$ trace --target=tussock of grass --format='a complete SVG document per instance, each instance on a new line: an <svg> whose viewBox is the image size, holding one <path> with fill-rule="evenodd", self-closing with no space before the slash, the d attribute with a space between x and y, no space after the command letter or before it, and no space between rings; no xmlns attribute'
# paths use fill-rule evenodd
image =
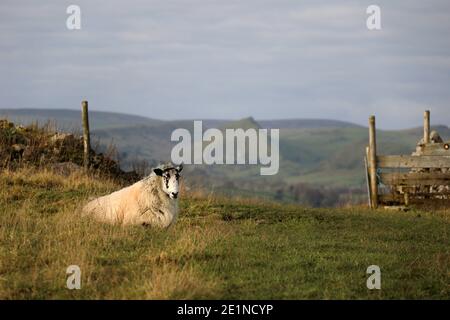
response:
<svg viewBox="0 0 450 320"><path fill-rule="evenodd" d="M0 173L0 299L97 299L282 298L438 298L445 299L450 297L450 220L448 211L432 212L419 211L401 212L370 211L359 207L336 209L308 209L296 206L261 202L257 200L233 200L195 193L181 196L181 211L178 223L167 231L141 227L124 227L102 224L87 218L81 218L77 210L88 198L108 193L121 187L113 181L86 176L83 172L76 172L66 177L47 171L24 169L16 172L4 171ZM382 272L382 291L366 289L366 268L373 264L380 265ZM82 290L68 290L66 286L66 267L74 264L80 266L82 273Z"/></svg>

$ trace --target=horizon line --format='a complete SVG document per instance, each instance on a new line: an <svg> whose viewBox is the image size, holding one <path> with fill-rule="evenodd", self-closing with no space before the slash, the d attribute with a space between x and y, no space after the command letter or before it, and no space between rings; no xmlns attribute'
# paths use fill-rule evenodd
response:
<svg viewBox="0 0 450 320"><path fill-rule="evenodd" d="M226 121L233 122L251 118L255 121L299 121L329 121L352 125L356 127L364 128L368 128L368 126L349 121L337 119L327 118L275 118L257 119L252 116L248 116L240 118L204 118L200 119L192 118L177 118L173 119L161 118L153 118L140 114L100 110L94 109L90 109L89 112L112 114L128 116L138 117L150 120L166 122L185 121L194 121L198 120L207 121ZM30 110L37 111L61 111L80 112L81 115L81 107L80 110L73 108L21 108L0 108L0 111L17 111L15 110L26 111ZM390 131L394 131L411 130L421 128L421 125L405 128L387 129L378 127L377 130ZM441 127L450 128L447 124L432 124L433 127Z"/></svg>

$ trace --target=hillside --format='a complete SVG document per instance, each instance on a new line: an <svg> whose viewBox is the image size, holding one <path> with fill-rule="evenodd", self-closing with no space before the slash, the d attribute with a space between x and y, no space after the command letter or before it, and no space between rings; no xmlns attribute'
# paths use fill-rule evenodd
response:
<svg viewBox="0 0 450 320"><path fill-rule="evenodd" d="M109 194L133 182L111 159L92 152L99 165L86 172L80 165L82 145L80 138L75 135L55 132L46 127L32 126L22 127L3 120L0 124L1 167L0 172L0 299L299 299L444 299L449 296L450 266L449 245L450 223L448 210L430 211L413 209L407 212L370 211L361 205L337 209L315 209L287 203L279 194L283 184L268 180L262 183L259 175L243 177L249 169L232 166L228 174L238 185L229 180L220 190L210 181L224 181L223 166L200 172L195 167L183 176L178 223L165 231L140 226L124 227L103 224L81 216L80 207L93 197ZM331 206L337 194L328 189L315 189L302 185L292 184L291 197L300 196L295 201L314 206ZM371 291L366 288L366 267L378 264L382 271L382 291ZM76 264L82 271L82 290L71 291L66 288L66 268ZM347 128L345 137L350 141L358 128ZM308 133L317 137L317 131L300 134L307 149ZM260 199L271 199L273 190L283 204ZM381 135L381 139L393 140L393 136ZM248 119L244 123L254 126L258 124ZM73 164L63 171L60 164ZM297 135L284 137L298 139ZM118 132L126 128L113 128Z"/></svg>
<svg viewBox="0 0 450 320"><path fill-rule="evenodd" d="M239 120L233 121L228 122L222 125L220 129L224 130L229 129L242 129L244 130L253 129L257 130L263 127L252 117L248 117Z"/></svg>
<svg viewBox="0 0 450 320"><path fill-rule="evenodd" d="M338 128L361 127L359 125L348 122L336 120L324 119L280 119L276 120L258 120L259 124L264 128L275 128L292 129L296 129L303 128L301 129L326 128Z"/></svg>
<svg viewBox="0 0 450 320"><path fill-rule="evenodd" d="M65 128L73 129L74 128L80 128L80 111L71 109L0 109L0 118L5 117L14 122L25 124L36 121L44 123L50 120ZM91 128L96 130L100 129L144 125L157 125L167 123L175 124L180 123L182 128L188 122L192 122L192 120L176 121L166 121L153 119L141 116L110 112L90 111L90 116ZM347 122L323 119L281 119L277 120L265 120L257 121L265 128L310 128L333 127L337 128L344 127L354 127L358 125ZM219 128L234 121L233 120L204 119L194 119L197 120L203 120L204 128Z"/></svg>
<svg viewBox="0 0 450 320"><path fill-rule="evenodd" d="M365 181L363 162L364 151L368 140L367 128L340 121L311 119L277 120L267 120L259 121L250 117L236 121L220 120L205 120L202 127L233 128L280 128L280 170L276 176L265 177L259 175L259 166L220 166L190 165L186 166L186 174L197 186L228 195L242 195L286 202L295 202L312 206L332 206L366 202ZM126 115L92 111L90 117L94 144L99 152L105 152L111 144L116 146L122 168L129 171L138 167L155 165L170 159L170 153L175 143L170 141L171 133L177 128L185 128L192 131L193 122L189 120L165 121ZM406 130L390 131L378 130L378 145L380 154L410 154L423 134L421 127ZM80 114L76 111L58 110L9 110L9 115L16 117L26 114L28 120L48 117L58 121L78 123ZM445 126L435 127L444 139L450 139L450 129ZM0 110L0 116L6 112Z"/></svg>
<svg viewBox="0 0 450 320"><path fill-rule="evenodd" d="M38 167L42 169L52 169L64 172L70 172L74 169L80 168L84 166L84 145L82 137L72 134L63 132L59 132L48 126L40 126L31 124L27 126L17 125L4 119L0 119L0 169L17 169L25 167ZM93 173L128 182L139 180L139 174L133 171L125 172L122 170L114 158L115 154L114 149L109 150L107 154L99 153L91 148L89 151L89 170Z"/></svg>
<svg viewBox="0 0 450 320"><path fill-rule="evenodd" d="M40 124L44 124L49 121L57 125L59 130L68 130L81 131L80 110L62 109L0 109L0 118L6 118L12 122L26 125L36 121ZM161 123L163 121L133 115L109 112L90 111L90 124L92 129L100 129L122 127L141 125L153 125Z"/></svg>
<svg viewBox="0 0 450 320"><path fill-rule="evenodd" d="M175 226L166 231L137 227L125 227L105 225L80 216L77 210L89 197L106 194L120 188L113 181L86 176L81 172L74 172L69 176L62 176L48 171L24 169L15 172L2 171L0 175L0 299L301 299L447 299L450 295L450 255L450 222L448 212L429 212L418 211L402 212L371 211L357 207L349 209L309 209L297 206L247 200L232 200L200 194L195 190L188 194L182 192L180 218ZM66 290L66 268L70 265L78 265L82 271L81 290ZM381 290L368 290L366 286L366 268L374 264L379 265L382 271Z"/></svg>

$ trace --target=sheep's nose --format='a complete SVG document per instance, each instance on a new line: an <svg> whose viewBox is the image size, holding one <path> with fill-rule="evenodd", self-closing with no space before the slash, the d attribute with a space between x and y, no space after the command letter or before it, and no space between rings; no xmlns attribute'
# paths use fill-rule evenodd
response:
<svg viewBox="0 0 450 320"><path fill-rule="evenodd" d="M171 193L173 198L176 199L178 195L178 193L173 192Z"/></svg>

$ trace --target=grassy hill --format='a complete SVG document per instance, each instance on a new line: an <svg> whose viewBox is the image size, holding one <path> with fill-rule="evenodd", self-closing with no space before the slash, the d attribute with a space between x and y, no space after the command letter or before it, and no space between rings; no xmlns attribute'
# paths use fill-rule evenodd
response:
<svg viewBox="0 0 450 320"><path fill-rule="evenodd" d="M255 196L287 202L297 202L308 205L318 206L365 202L365 181L363 159L365 147L368 142L368 133L366 128L349 123L331 120L305 119L281 120L266 120L258 121L250 117L236 121L218 120L204 120L203 128L216 127L221 129L230 128L280 128L280 170L276 176L265 177L259 175L259 166L222 166L186 165L186 175L197 181L199 185L223 194ZM192 130L193 122L189 120L165 121L121 114L98 112L93 111L90 115L91 126L94 142L98 143L98 151L105 151L110 143L116 146L121 165L126 170L134 169L136 164L143 162L152 165L169 160L172 147L177 143L169 141L171 134L177 127ZM391 154L410 154L423 134L421 127L412 129L393 131L378 130L378 153ZM0 110L0 116L6 114L12 119L44 119L53 119L64 124L71 123L79 123L79 111L57 110ZM299 197L299 191L307 188L312 195L319 193L322 199L335 199L331 202L313 201ZM450 129L445 126L435 127L444 139L450 139Z"/></svg>
<svg viewBox="0 0 450 320"><path fill-rule="evenodd" d="M122 227L102 224L80 216L77 210L89 197L102 195L120 188L113 181L88 176L76 171L66 177L47 171L24 169L16 172L4 171L0 172L0 299L194 299L198 298L223 299L448 299L450 295L450 227L449 212L430 212L418 211L402 212L371 211L358 207L343 209L310 209L299 206L249 200L233 200L190 192L183 192L180 200L181 211L178 223L167 231L139 227ZM66 285L66 268L70 265L79 265L82 273L81 290L67 290ZM368 290L366 268L374 264L381 267L381 290Z"/></svg>
<svg viewBox="0 0 450 320"><path fill-rule="evenodd" d="M49 121L55 123L59 129L66 130L77 130L81 131L81 123L80 119L81 115L79 110L61 109L0 109L0 117L8 118L11 122L20 123L26 125L35 122L42 124ZM106 112L90 111L90 124L91 128L96 129L123 127L141 125L156 125L161 123L162 121L134 115L110 112Z"/></svg>
<svg viewBox="0 0 450 320"><path fill-rule="evenodd" d="M263 127L252 117L247 117L249 118L245 118L235 121L231 121L224 124L220 129L224 130L229 129L242 129L244 130L253 129L257 130Z"/></svg>
<svg viewBox="0 0 450 320"><path fill-rule="evenodd" d="M80 111L72 109L0 109L0 117L5 117L14 122L25 124L36 121L44 123L50 120L64 128L80 128ZM123 127L141 125L157 125L165 123L180 124L182 128L186 123L191 121L163 121L135 115L131 115L123 113L90 111L90 118L91 126L94 130L119 127ZM320 119L280 119L276 120L263 120L259 121L262 127L267 128L310 128L333 127L337 128L342 127L352 127L357 125L347 122L334 120ZM204 127L211 128L219 128L234 121L233 120L205 119L196 119L204 121ZM245 119L255 121L250 117Z"/></svg>

